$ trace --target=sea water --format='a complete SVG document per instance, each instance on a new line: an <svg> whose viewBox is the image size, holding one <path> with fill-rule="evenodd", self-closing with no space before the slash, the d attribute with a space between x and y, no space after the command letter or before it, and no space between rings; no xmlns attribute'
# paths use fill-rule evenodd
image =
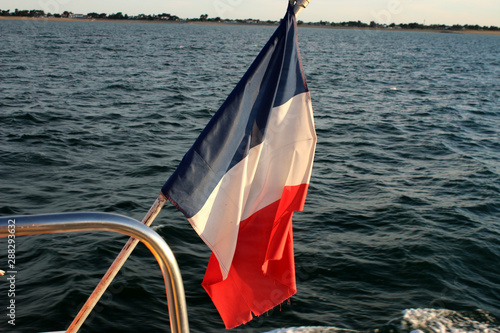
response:
<svg viewBox="0 0 500 333"><path fill-rule="evenodd" d="M312 97L318 140L312 179L304 211L293 215L298 293L282 305L231 332L261 332L293 327L304 332L352 331L407 332L499 332L500 304L500 41L500 36L300 28L298 33L304 67ZM76 22L0 21L0 216L79 211L100 211L122 214L141 220L156 198L161 187L273 32L275 26L252 26ZM16 326L7 323L9 281L0 276L0 331L28 332L66 329L127 239L123 236L99 232L17 237L16 242ZM158 265L145 247L139 245L83 327L81 332L168 332L169 326L164 286ZM200 284L210 253L179 211L167 204L152 227L169 243L179 263L185 285L190 325L192 332L223 332L223 322ZM7 239L0 239L0 269L7 270Z"/></svg>

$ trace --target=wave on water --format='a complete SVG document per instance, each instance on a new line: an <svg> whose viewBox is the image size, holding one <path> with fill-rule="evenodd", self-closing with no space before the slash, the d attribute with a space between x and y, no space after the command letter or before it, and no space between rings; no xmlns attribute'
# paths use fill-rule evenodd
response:
<svg viewBox="0 0 500 333"><path fill-rule="evenodd" d="M482 310L470 311L461 311L461 312L444 309L435 309L423 308L421 309L407 309L403 311L402 316L392 320L385 326L379 329L368 330L367 332L382 333L500 333L500 322L490 314ZM266 333L348 333L363 332L358 331L333 327L312 326L308 327L299 327L283 328L270 331Z"/></svg>
<svg viewBox="0 0 500 333"><path fill-rule="evenodd" d="M403 316L400 323L402 332L421 333L444 333L448 332L453 333L470 333L475 332L492 333L500 332L500 324L498 320L486 312L481 310L471 311L464 311L460 312L443 309L408 309L403 312Z"/></svg>
<svg viewBox="0 0 500 333"><path fill-rule="evenodd" d="M311 327L307 327L303 326L305 327L300 327L284 328L266 332L264 333L327 333L331 332L340 333L354 333L359 331L342 329L334 327L323 327L319 326Z"/></svg>

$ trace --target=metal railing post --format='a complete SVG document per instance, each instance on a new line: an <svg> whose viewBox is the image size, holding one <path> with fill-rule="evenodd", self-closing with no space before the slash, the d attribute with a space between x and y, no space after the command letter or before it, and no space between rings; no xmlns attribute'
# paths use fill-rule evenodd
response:
<svg viewBox="0 0 500 333"><path fill-rule="evenodd" d="M128 235L137 239L145 244L153 254L157 260L163 273L169 310L171 332L185 333L189 332L184 289L181 274L174 255L169 247L157 233L145 225L133 219L119 215L103 213L67 213L65 214L35 215L29 216L0 217L0 237L6 237L12 234L9 230L9 221L14 221L15 227L15 236L56 233L86 231L112 231Z"/></svg>

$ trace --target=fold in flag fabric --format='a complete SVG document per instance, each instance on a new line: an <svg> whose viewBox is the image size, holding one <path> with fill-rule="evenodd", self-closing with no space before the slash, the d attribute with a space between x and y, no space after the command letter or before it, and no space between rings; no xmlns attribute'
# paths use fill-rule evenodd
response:
<svg viewBox="0 0 500 333"><path fill-rule="evenodd" d="M303 209L310 178L316 143L316 137L311 102L300 58L296 34L297 26L293 10L290 5L284 19L243 77L211 120L163 187L162 192L187 218L195 230L212 251L204 279L202 284L216 306L227 328L231 328L250 321L254 315L260 315L286 300L296 293L292 228L292 213Z"/></svg>

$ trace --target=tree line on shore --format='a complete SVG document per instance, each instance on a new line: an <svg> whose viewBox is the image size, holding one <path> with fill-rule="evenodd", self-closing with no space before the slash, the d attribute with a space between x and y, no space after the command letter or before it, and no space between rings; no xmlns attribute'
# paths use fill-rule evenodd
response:
<svg viewBox="0 0 500 333"><path fill-rule="evenodd" d="M404 23L398 24L392 23L388 25L386 24L379 24L372 20L369 24L358 21L353 21L337 23L331 23L327 21L321 21L315 24L319 25L341 27L343 26L363 28L399 28L404 29L443 30L450 30L454 31L465 30L481 30L500 31L500 28L495 26L490 26L468 25L469 24L463 25L457 24L450 26L442 24L436 24L428 25L416 23Z"/></svg>
<svg viewBox="0 0 500 333"><path fill-rule="evenodd" d="M42 10L21 10L15 9L15 11L5 10L0 10L0 16L26 17L47 18L45 17L66 18L108 19L119 20L136 20L159 21L205 22L230 22L260 24L277 24L279 21L263 21L252 19L222 19L219 17L209 18L207 14L203 14L198 18L182 19L175 15L165 13L149 15L142 14L134 16L129 16L120 12L112 14L100 13L93 12L85 15L81 14L75 14L71 12L65 11L61 14L57 13L46 13ZM381 28L404 29L424 29L457 31L462 30L479 30L500 31L499 27L495 26L463 25L457 24L450 26L442 24L436 24L428 25L416 23L388 24L379 24L373 21L368 24L360 21L337 22L339 23L325 21L305 23L299 20L298 24L317 26L348 27L363 28Z"/></svg>

